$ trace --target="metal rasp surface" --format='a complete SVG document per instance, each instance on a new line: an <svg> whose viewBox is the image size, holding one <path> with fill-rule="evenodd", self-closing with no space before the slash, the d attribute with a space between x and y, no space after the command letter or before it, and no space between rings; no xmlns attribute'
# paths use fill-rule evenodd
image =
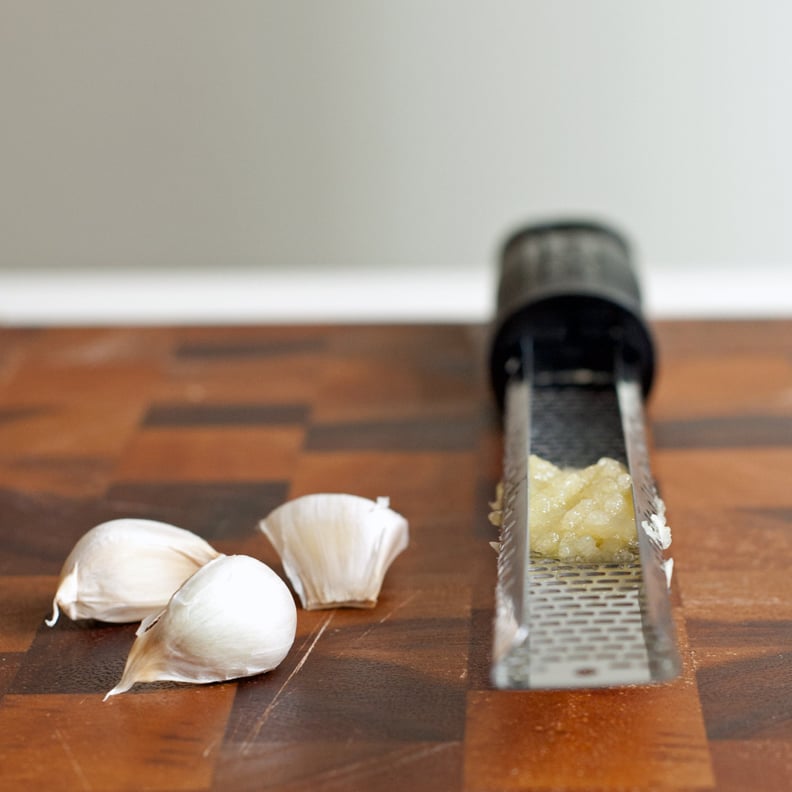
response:
<svg viewBox="0 0 792 792"><path fill-rule="evenodd" d="M504 247L491 364L494 389L503 413L505 431L502 510L492 669L492 682L500 688L566 688L640 684L670 679L680 673L668 589L671 565L664 553L671 539L649 465L643 407L654 374L654 346L640 310L640 297L626 241L611 228L582 222L566 222L530 227L513 235ZM528 459L533 453L562 468L584 468L607 456L625 464L631 474L639 553L629 563L582 563L539 556L530 551L530 525Z"/></svg>

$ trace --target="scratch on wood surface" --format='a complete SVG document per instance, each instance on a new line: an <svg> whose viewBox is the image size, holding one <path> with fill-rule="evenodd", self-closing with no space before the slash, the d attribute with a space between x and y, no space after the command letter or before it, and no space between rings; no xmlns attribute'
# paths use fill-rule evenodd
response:
<svg viewBox="0 0 792 792"><path fill-rule="evenodd" d="M61 745L66 756L76 775L83 790L91 790L92 788L81 767L65 738L63 734L59 729L55 729L54 733Z"/></svg>
<svg viewBox="0 0 792 792"><path fill-rule="evenodd" d="M433 755L458 746L458 743L449 742L445 743L417 744L404 746L388 752L384 755L381 753L319 772L312 777L311 782L315 787L321 783L323 789L328 790L334 788L345 790L349 789L354 779L361 781L369 777L386 772L390 774L396 769L425 759Z"/></svg>
<svg viewBox="0 0 792 792"><path fill-rule="evenodd" d="M302 656L294 668L277 691L272 699L254 725L246 739L242 743L240 750L241 755L247 754L272 713L284 691L303 666L332 619L334 615L331 611L322 623Z"/></svg>
<svg viewBox="0 0 792 792"><path fill-rule="evenodd" d="M356 638L354 642L360 641L367 637L371 632L373 630L387 621L399 610L403 608L415 599L420 593L419 591L415 591L401 601L397 603L375 623L370 625L361 635Z"/></svg>
<svg viewBox="0 0 792 792"><path fill-rule="evenodd" d="M202 752L202 756L204 759L208 758L215 749L216 749L220 742L221 737L216 737L208 743Z"/></svg>

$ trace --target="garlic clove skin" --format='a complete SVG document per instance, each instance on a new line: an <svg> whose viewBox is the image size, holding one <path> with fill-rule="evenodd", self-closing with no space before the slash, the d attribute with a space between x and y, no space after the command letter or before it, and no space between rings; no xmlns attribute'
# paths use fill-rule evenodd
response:
<svg viewBox="0 0 792 792"><path fill-rule="evenodd" d="M67 557L62 568L58 588L53 601L53 614L45 623L51 627L57 622L61 608L71 620L90 619L118 623L138 621L162 609L179 586L203 565L220 554L204 540L191 532L163 522L126 517L97 525L81 537Z"/></svg>
<svg viewBox="0 0 792 792"><path fill-rule="evenodd" d="M139 627L120 682L106 694L105 699L124 692L138 682L169 681L193 683L209 683L250 676L272 670L286 657L295 639L297 619L294 599L285 582L269 567L260 561L244 555L221 555L198 570L173 595L165 609L148 617Z"/></svg>
<svg viewBox="0 0 792 792"><path fill-rule="evenodd" d="M304 608L308 610L338 607L372 607L376 604L386 572L393 560L407 547L409 539L408 524L405 517L390 509L388 498L378 498L376 502L359 496L340 494L314 494L297 498L273 510L259 525L279 554L286 574L299 597Z"/></svg>

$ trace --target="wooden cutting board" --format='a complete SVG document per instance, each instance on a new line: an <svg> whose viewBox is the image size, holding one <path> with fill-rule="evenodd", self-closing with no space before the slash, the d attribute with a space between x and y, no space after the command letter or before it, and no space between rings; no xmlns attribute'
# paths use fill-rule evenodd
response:
<svg viewBox="0 0 792 792"><path fill-rule="evenodd" d="M516 790L789 790L792 776L792 321L662 323L656 327L661 369L648 409L654 443L652 458L674 533L675 578L671 592L685 671L679 680L659 686L572 692L493 691L488 678L495 567L487 505L500 474L501 435L485 376L486 329L462 325L193 328L0 329L0 787L4 790L429 790L433 792ZM77 539L94 524L123 515L159 519L195 531L224 553L250 553L282 572L275 552L256 528L258 520L290 497L329 491L388 497L410 523L411 543L391 567L376 609L298 612L298 635L291 653L276 671L246 680L205 686L152 683L102 703L121 673L136 626L61 621L45 627L61 564Z"/></svg>

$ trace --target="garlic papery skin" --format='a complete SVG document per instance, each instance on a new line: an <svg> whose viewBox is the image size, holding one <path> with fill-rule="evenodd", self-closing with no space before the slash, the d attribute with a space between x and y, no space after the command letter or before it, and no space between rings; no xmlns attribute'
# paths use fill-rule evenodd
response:
<svg viewBox="0 0 792 792"><path fill-rule="evenodd" d="M250 676L271 670L281 663L293 645L297 621L295 601L286 583L267 565L246 555L223 555L203 566L175 592L164 610L143 620L137 632L121 680L104 698L127 691L137 682L168 681L192 683L209 683Z"/></svg>
<svg viewBox="0 0 792 792"><path fill-rule="evenodd" d="M179 586L202 566L220 555L213 547L194 533L163 522L134 518L122 518L97 525L81 537L65 560L53 604L53 614L45 623L51 627L57 622L61 608L71 620L88 619L119 623L139 621L162 609Z"/></svg>
<svg viewBox="0 0 792 792"><path fill-rule="evenodd" d="M372 607L376 604L387 569L399 553L407 547L409 539L408 524L405 518L390 508L388 498L378 498L376 502L359 496L340 494L315 494L301 497L281 505L260 522L260 528L278 552L286 574L298 595L304 608L308 610L345 606L354 607Z"/></svg>

